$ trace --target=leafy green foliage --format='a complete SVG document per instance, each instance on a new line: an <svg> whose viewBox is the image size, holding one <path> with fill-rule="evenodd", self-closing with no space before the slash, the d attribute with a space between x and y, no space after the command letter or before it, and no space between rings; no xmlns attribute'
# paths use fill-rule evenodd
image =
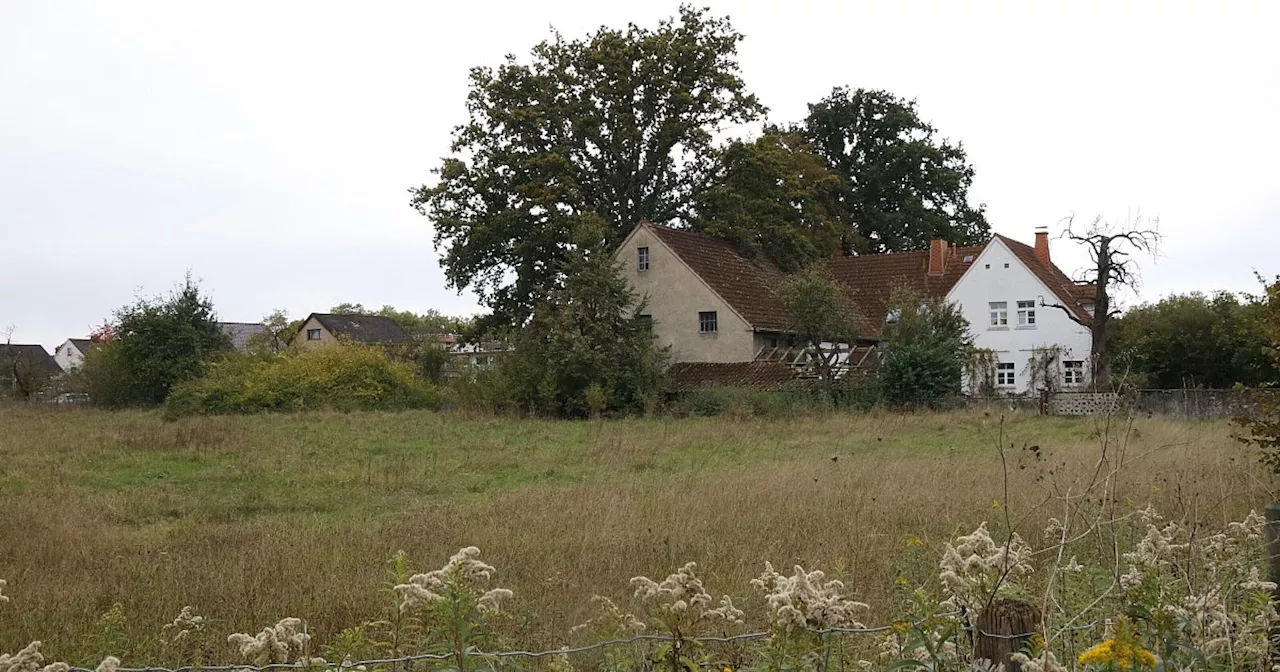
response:
<svg viewBox="0 0 1280 672"><path fill-rule="evenodd" d="M879 350L878 372L884 401L892 405L905 406L931 406L959 393L963 374L972 346L967 323L957 306L942 299L923 299L909 290L897 289L891 295L889 305L891 319L882 331L884 341Z"/></svg>
<svg viewBox="0 0 1280 672"><path fill-rule="evenodd" d="M231 341L218 325L211 301L200 293L197 283L188 275L183 285L166 297L141 298L116 312L111 342L90 352L84 363L84 375L91 398L95 404L110 407L153 405L162 403L172 387L180 382L200 375L206 362L231 350Z"/></svg>
<svg viewBox="0 0 1280 672"><path fill-rule="evenodd" d="M850 305L847 299L847 289L832 277L824 265L816 264L783 280L778 291L779 298L788 311L793 331L809 353L811 360L815 362L828 388L833 389L837 383L835 366L836 349L854 342L857 336Z"/></svg>
<svg viewBox="0 0 1280 672"><path fill-rule="evenodd" d="M301 326L301 320L290 320L287 311L277 309L263 319L264 332L256 333L249 336L245 345L247 351L257 354L266 355L278 354L285 351L288 347L292 338Z"/></svg>
<svg viewBox="0 0 1280 672"><path fill-rule="evenodd" d="M1136 307L1113 321L1110 336L1117 363L1147 387L1162 389L1193 387L1227 389L1238 383L1251 387L1266 382L1280 382L1280 367L1265 351L1267 307L1264 298L1242 297L1226 292L1216 292L1210 295L1194 292L1186 295L1172 295L1157 302Z"/></svg>
<svg viewBox="0 0 1280 672"><path fill-rule="evenodd" d="M696 197L695 229L730 242L747 255L772 262L785 271L793 272L816 260L835 255L852 248L843 238L853 231L842 218L844 213L839 203L841 180L812 149L801 134L771 129L753 142L733 141L717 152L713 183Z"/></svg>
<svg viewBox="0 0 1280 672"><path fill-rule="evenodd" d="M280 355L265 360L257 357L233 355L211 366L205 376L178 384L165 402L166 416L330 409L346 411L365 410L396 410L439 407L441 396L434 386L417 378L411 364L391 362L383 349L350 344L339 347L318 348Z"/></svg>
<svg viewBox="0 0 1280 672"><path fill-rule="evenodd" d="M510 57L499 68L473 68L468 99L469 120L455 131L451 154L437 170L438 184L412 190L411 206L431 219L449 286L472 289L493 312L492 325L520 326L559 286L577 242L573 234L585 220L606 222L599 238L588 243L592 249L612 249L639 220L668 221L680 215L708 171L712 158L712 133L718 128L755 119L764 111L739 78L735 52L742 37L726 19L709 16L706 11L683 6L678 17L661 22L655 30L631 25L625 30L602 28L586 39L568 40L558 34L536 46L527 64Z"/></svg>
<svg viewBox="0 0 1280 672"><path fill-rule="evenodd" d="M961 144L935 139L935 129L920 118L915 104L883 91L835 88L830 95L809 107L810 113L798 128L841 181L840 190L841 219L853 228L842 237L847 252L863 253L925 249L933 238L943 238L954 244L974 244L984 241L990 233L983 206L972 207L968 202L968 190L975 175Z"/></svg>
<svg viewBox="0 0 1280 672"><path fill-rule="evenodd" d="M514 351L500 358L498 368L519 409L535 413L579 417L592 412L636 412L655 405L662 390L665 353L657 347L648 324L634 317L644 309L616 269L612 256L606 251L590 251L584 245L567 265L567 279L537 309L529 323L513 337Z"/></svg>
<svg viewBox="0 0 1280 672"><path fill-rule="evenodd" d="M1275 473L1280 474L1280 390L1275 382L1270 382L1254 392L1255 403L1251 413L1236 419L1236 423L1242 426L1247 433L1238 439L1248 444L1255 446L1262 451L1262 459ZM1264 282L1264 295L1260 300L1266 312L1262 322L1267 345L1264 350L1276 367L1280 368L1280 274L1270 284Z"/></svg>

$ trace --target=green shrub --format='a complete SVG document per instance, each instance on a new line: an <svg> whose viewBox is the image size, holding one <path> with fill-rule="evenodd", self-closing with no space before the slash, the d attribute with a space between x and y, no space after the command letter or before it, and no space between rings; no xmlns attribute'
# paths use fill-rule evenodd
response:
<svg viewBox="0 0 1280 672"><path fill-rule="evenodd" d="M233 355L211 366L205 376L178 384L166 400L166 416L171 417L186 415L329 409L345 411L364 410L399 410L415 408L437 408L442 401L437 387L418 378L411 364L392 362L382 349L352 345L345 345L277 355L267 358Z"/></svg>

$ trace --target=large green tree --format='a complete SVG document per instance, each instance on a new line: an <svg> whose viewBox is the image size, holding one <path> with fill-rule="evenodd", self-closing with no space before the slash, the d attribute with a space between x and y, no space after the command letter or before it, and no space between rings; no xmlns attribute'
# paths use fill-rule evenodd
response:
<svg viewBox="0 0 1280 672"><path fill-rule="evenodd" d="M659 401L667 353L657 346L650 321L638 318L644 307L618 271L610 251L581 245L572 253L567 263L567 280L536 307L528 324L513 335L513 351L499 359L498 372L520 409L531 413L572 417L605 412L637 412ZM598 238L599 232L586 233L586 241Z"/></svg>
<svg viewBox="0 0 1280 672"><path fill-rule="evenodd" d="M975 175L961 144L937 138L935 128L920 118L914 101L903 100L885 91L835 88L830 95L809 107L809 114L797 128L841 179L839 202L853 231L843 237L847 253L865 253L925 249L933 238L942 238L956 244L972 244L984 241L991 233L982 206L969 204L968 190Z"/></svg>
<svg viewBox="0 0 1280 672"><path fill-rule="evenodd" d="M569 40L558 34L535 47L528 63L510 57L498 68L478 67L470 71L469 120L454 131L452 152L436 171L437 183L412 190L411 205L430 219L450 287L473 290L493 313L491 323L519 325L562 283L568 258L576 251L573 232L585 221L604 221L599 239L582 243L596 249L611 249L641 218L663 223L683 214L693 194L710 171L715 130L756 119L764 110L739 77L736 49L742 37L727 20L687 6L653 29L630 25L624 30L603 28L585 39Z"/></svg>
<svg viewBox="0 0 1280 672"><path fill-rule="evenodd" d="M1144 304L1128 311L1114 321L1110 335L1116 364L1138 377L1144 386L1162 389L1175 389L1184 387L1229 388L1238 383L1248 386L1280 381L1280 371L1267 353L1267 305L1259 297L1240 297L1226 291L1210 295L1194 292L1186 295L1173 295L1151 304Z"/></svg>
<svg viewBox="0 0 1280 672"><path fill-rule="evenodd" d="M835 280L824 264L812 264L807 268L784 279L779 288L779 297L789 314L792 331L822 378L828 391L834 398L840 372L838 365L841 351L847 352L858 336L848 296L848 289Z"/></svg>
<svg viewBox="0 0 1280 672"><path fill-rule="evenodd" d="M111 340L85 356L84 373L93 403L107 406L157 405L161 403L176 383L199 375L209 360L231 350L231 338L219 327L211 300L201 292L197 283L188 275L182 285L167 296L142 298L116 312Z"/></svg>
<svg viewBox="0 0 1280 672"><path fill-rule="evenodd" d="M800 134L769 129L754 142L732 141L718 151L711 181L695 198L697 215L692 221L697 230L730 242L750 256L772 262L787 272L795 271L817 259L839 254L844 250L859 247L848 237L857 235L845 220L840 203L841 180L812 149L808 141Z"/></svg>
<svg viewBox="0 0 1280 672"><path fill-rule="evenodd" d="M898 288L891 292L887 322L882 332L883 341L879 349L877 370L884 401L893 405L913 407L930 406L960 393L963 373L973 348L968 324L956 304L937 298L924 298L908 289Z"/></svg>

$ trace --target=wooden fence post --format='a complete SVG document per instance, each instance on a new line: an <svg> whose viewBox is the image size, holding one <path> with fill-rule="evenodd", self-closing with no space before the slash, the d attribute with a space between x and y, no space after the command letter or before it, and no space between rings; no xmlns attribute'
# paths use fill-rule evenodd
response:
<svg viewBox="0 0 1280 672"><path fill-rule="evenodd" d="M1267 556L1269 575L1269 580L1280 585L1280 504L1268 504L1265 509L1266 524L1264 536ZM1280 599L1280 589L1277 589L1277 598Z"/></svg>
<svg viewBox="0 0 1280 672"><path fill-rule="evenodd" d="M1041 612L1035 605L1016 599L1001 598L995 600L978 615L974 637L974 659L987 661L992 669L1001 669L1011 672L1018 672L1021 668L1009 658L1012 654L1019 651L1029 643L1032 636L1040 630Z"/></svg>

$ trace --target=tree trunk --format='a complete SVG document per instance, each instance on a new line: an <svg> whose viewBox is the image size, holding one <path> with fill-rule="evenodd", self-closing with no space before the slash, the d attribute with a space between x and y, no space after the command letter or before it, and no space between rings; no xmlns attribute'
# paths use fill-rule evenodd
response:
<svg viewBox="0 0 1280 672"><path fill-rule="evenodd" d="M1104 237L1099 242L1097 253L1097 277L1094 309L1091 321L1091 381L1093 389L1103 391L1110 387L1110 359L1108 350L1107 331L1110 319L1109 283L1111 272L1111 261L1108 238Z"/></svg>

